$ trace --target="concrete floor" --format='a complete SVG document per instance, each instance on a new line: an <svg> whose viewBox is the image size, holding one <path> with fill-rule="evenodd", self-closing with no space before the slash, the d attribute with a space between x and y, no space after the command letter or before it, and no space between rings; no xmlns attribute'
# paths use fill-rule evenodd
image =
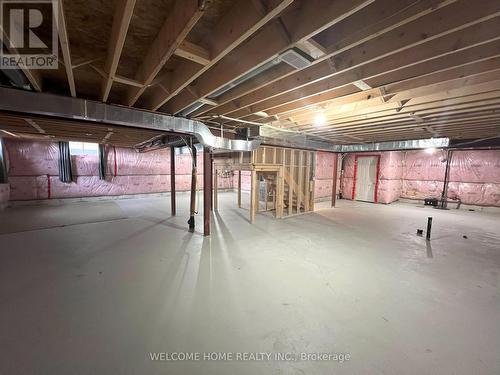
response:
<svg viewBox="0 0 500 375"><path fill-rule="evenodd" d="M341 201L336 209L321 210L313 214L281 220L259 215L255 226L247 223L247 212L236 207L234 193L221 194L221 210L214 218L212 238L186 232L187 195L179 198L179 217L169 218L169 198L149 198L60 206L16 207L0 213L0 348L0 374L386 374L500 374L500 216L490 213L462 211L441 211L404 204L378 205ZM231 352L350 353L350 361L226 361L154 362L149 359L149 352ZM434 217L432 248L414 234L417 228L424 228L428 214Z"/></svg>

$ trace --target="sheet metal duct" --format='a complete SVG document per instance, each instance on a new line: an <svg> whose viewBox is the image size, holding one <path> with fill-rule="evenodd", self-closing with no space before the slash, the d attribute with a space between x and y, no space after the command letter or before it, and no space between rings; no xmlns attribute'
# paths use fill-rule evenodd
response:
<svg viewBox="0 0 500 375"><path fill-rule="evenodd" d="M175 132L195 136L201 144L210 148L237 151L251 151L257 149L261 142L257 140L250 141L244 140L233 140L214 136L206 125L198 121L177 117L170 116L155 112L150 112L132 108L101 103L82 99L30 92L0 87L0 110L20 113L47 116L66 119L150 129L168 132Z"/></svg>
<svg viewBox="0 0 500 375"><path fill-rule="evenodd" d="M298 133L282 131L276 127L256 126L252 128L251 133L258 137L264 143L279 146L294 147L343 153L356 152L384 151L435 148L444 148L449 146L450 142L449 138L436 138L413 140L394 141L386 142L357 144L351 145L336 145L329 142L316 139L304 133Z"/></svg>
<svg viewBox="0 0 500 375"><path fill-rule="evenodd" d="M362 144L350 145L341 145L341 152L347 153L352 152L387 151L433 148L445 148L449 146L449 138L432 138L428 139L409 140Z"/></svg>

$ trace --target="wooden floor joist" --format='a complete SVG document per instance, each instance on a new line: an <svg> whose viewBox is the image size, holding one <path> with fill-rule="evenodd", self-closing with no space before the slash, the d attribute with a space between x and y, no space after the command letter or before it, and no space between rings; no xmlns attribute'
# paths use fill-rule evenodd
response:
<svg viewBox="0 0 500 375"><path fill-rule="evenodd" d="M337 143L353 143L435 137L489 136L499 130L500 124L495 125L500 104L492 95L500 90L500 3L496 0L481 0L480 5L468 0L217 0L152 0L148 6L136 0L119 0L114 3L102 2L97 13L92 2L57 2L58 22L57 36L60 45L59 70L36 70L20 65L18 70L26 77L10 75L4 83L46 92L182 115L203 121L213 128L217 115L233 118L224 122L224 130L231 132L260 123ZM45 122L33 119L45 130L45 134L11 117L0 124L0 129L25 137L41 137L65 140L76 139L132 146L151 138L150 133L119 129L108 130L106 124L82 124L65 127L66 121ZM306 196L310 188L305 186L291 200L301 202L303 209L309 204ZM2 27L2 36L10 53L18 51ZM286 179L303 172L283 170L284 190L288 188ZM301 155L284 154L298 164ZM281 153L270 149L272 160L279 159ZM288 211L289 193L287 189L283 210Z"/></svg>

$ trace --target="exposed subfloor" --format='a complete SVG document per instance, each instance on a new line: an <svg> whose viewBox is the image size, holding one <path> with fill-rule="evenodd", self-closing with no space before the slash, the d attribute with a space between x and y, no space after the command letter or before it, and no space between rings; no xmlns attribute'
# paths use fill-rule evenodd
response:
<svg viewBox="0 0 500 375"><path fill-rule="evenodd" d="M214 217L212 238L186 232L187 195L180 195L178 217L169 217L169 198L147 198L57 206L15 207L0 214L0 318L0 374L388 374L500 374L500 215L486 212L442 211L405 204L380 205L341 201L337 208L281 220L258 214L255 226L247 222L248 211L236 208L234 192L221 194L220 211ZM150 352L211 352L350 353L350 361L150 361ZM428 215L434 216L432 247L415 234L417 228L425 228ZM196 219L201 230L201 216Z"/></svg>

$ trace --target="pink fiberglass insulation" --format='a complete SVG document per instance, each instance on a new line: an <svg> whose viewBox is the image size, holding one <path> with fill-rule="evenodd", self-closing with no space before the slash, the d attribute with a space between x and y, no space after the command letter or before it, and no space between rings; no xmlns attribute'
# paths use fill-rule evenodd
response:
<svg viewBox="0 0 500 375"><path fill-rule="evenodd" d="M8 139L6 143L7 156L9 171L10 200L31 200L57 198L72 198L152 193L170 192L170 150L166 149L145 153L137 153L134 149L106 147L107 157L106 180L99 180L99 161L97 155L72 155L72 167L75 180L71 183L63 183L58 180L58 160L59 156L57 144L50 142L33 142L13 140ZM191 186L191 154L176 154L176 191L189 191ZM203 188L203 153L198 153L197 188ZM220 188L232 188L232 178L219 178L218 184Z"/></svg>
<svg viewBox="0 0 500 375"><path fill-rule="evenodd" d="M500 184L500 150L479 150L477 151L454 151L450 171L450 181L456 182L477 183L491 183Z"/></svg>
<svg viewBox="0 0 500 375"><path fill-rule="evenodd" d="M315 199L327 198L332 196L333 180L334 165L336 157L334 153L318 151L316 154L315 181L315 189L314 195Z"/></svg>
<svg viewBox="0 0 500 375"><path fill-rule="evenodd" d="M378 202L387 204L395 201L399 198L401 190L401 179L403 171L403 154L400 152L392 152L385 152L371 153L368 155L376 155L380 156L380 163L378 187L377 198ZM344 159L344 176L342 186L342 196L346 199L352 199L353 186L354 180L355 160L356 156L361 156L364 154L347 154Z"/></svg>
<svg viewBox="0 0 500 375"><path fill-rule="evenodd" d="M446 165L446 151L438 150L431 154L423 150L418 151L396 152L381 152L380 174L378 200L382 203L390 203L399 197L412 199L437 198L441 197L444 181ZM448 198L454 199L458 198L465 204L485 206L500 206L500 150L465 150L463 151L453 151L450 166L448 193ZM351 200L354 175L354 166L355 154L348 154L344 161L343 197Z"/></svg>
<svg viewBox="0 0 500 375"><path fill-rule="evenodd" d="M58 148L56 143L48 142L32 142L9 139L5 139L5 147L7 151L8 167L10 176L23 176L54 175L58 175Z"/></svg>
<svg viewBox="0 0 500 375"><path fill-rule="evenodd" d="M402 187L403 163L403 152L390 151L381 153L378 190L377 197L379 203L389 204L399 199Z"/></svg>

